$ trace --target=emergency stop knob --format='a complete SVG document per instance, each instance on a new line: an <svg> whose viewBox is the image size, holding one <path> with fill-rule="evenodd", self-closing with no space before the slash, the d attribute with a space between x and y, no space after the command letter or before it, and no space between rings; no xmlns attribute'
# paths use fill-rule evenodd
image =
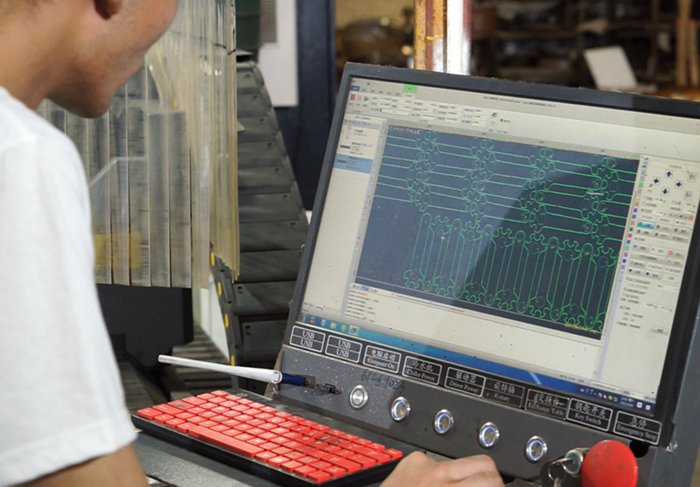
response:
<svg viewBox="0 0 700 487"><path fill-rule="evenodd" d="M618 441L606 440L595 445L588 451L583 462L581 472L581 487L636 487L638 478L638 466L636 458L630 449L624 444Z"/></svg>

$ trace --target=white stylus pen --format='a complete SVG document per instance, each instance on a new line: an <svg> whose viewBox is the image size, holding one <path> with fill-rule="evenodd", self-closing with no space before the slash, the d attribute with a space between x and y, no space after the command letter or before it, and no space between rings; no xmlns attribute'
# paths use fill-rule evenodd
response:
<svg viewBox="0 0 700 487"><path fill-rule="evenodd" d="M166 355L159 355L158 362L163 363L201 369L223 373L243 378L250 379L275 385L280 384L286 384L303 386L306 385L306 379L300 376L289 374L276 370L249 367L233 366L183 358Z"/></svg>

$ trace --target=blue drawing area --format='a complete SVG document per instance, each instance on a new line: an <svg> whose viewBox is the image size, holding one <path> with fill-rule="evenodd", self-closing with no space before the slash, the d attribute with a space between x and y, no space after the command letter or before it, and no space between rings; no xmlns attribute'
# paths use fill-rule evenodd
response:
<svg viewBox="0 0 700 487"><path fill-rule="evenodd" d="M397 126L391 126L389 131L356 279L358 283L514 319L531 324L596 338L601 336L635 183L638 161L611 156Z"/></svg>

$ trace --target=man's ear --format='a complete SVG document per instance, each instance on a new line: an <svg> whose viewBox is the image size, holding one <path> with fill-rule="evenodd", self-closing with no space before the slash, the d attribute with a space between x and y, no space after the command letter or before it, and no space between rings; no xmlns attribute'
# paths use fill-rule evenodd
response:
<svg viewBox="0 0 700 487"><path fill-rule="evenodd" d="M108 19L117 14L121 11L123 4L123 0L93 0L95 4L95 8L99 15L105 19Z"/></svg>

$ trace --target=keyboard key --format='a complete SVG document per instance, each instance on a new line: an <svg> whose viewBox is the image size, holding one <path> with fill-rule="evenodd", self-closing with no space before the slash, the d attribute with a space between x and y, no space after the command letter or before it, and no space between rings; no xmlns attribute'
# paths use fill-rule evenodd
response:
<svg viewBox="0 0 700 487"><path fill-rule="evenodd" d="M176 428L179 432L187 434L190 428L194 426L193 424L188 422L185 422L176 426Z"/></svg>
<svg viewBox="0 0 700 487"><path fill-rule="evenodd" d="M271 452L272 451L262 451L254 455L254 458L266 462L271 459L277 457L277 455L276 454Z"/></svg>
<svg viewBox="0 0 700 487"><path fill-rule="evenodd" d="M332 478L337 478L343 476L347 474L346 470L340 467L336 466L330 466L332 467L325 468L324 471L330 474Z"/></svg>
<svg viewBox="0 0 700 487"><path fill-rule="evenodd" d="M291 472L300 467L303 467L304 465L296 461L291 460L281 465L282 470L290 471Z"/></svg>
<svg viewBox="0 0 700 487"><path fill-rule="evenodd" d="M385 447L383 445L375 443L371 443L367 446L375 450L381 451L385 450Z"/></svg>
<svg viewBox="0 0 700 487"><path fill-rule="evenodd" d="M316 469L307 465L302 465L293 470L293 474L294 473L300 476L307 477L311 473L317 471Z"/></svg>
<svg viewBox="0 0 700 487"><path fill-rule="evenodd" d="M163 413L169 414L174 416L175 415L179 414L183 411L179 409L174 407L167 404L161 404L153 407L155 409L162 412Z"/></svg>
<svg viewBox="0 0 700 487"><path fill-rule="evenodd" d="M155 409L151 408L145 408L137 411L138 416L148 420L152 420L157 416L163 414L159 411Z"/></svg>
<svg viewBox="0 0 700 487"><path fill-rule="evenodd" d="M373 466L377 463L375 460L358 454L347 458L349 459L348 460L355 462L359 464L364 468L369 468Z"/></svg>
<svg viewBox="0 0 700 487"><path fill-rule="evenodd" d="M281 446L271 451L278 454L279 455L285 455L290 452L292 451L292 450L286 447Z"/></svg>
<svg viewBox="0 0 700 487"><path fill-rule="evenodd" d="M171 406L181 410L185 410L189 409L193 407L194 406L181 400L176 400L168 403Z"/></svg>
<svg viewBox="0 0 700 487"><path fill-rule="evenodd" d="M330 479L331 475L328 473L321 470L317 470L317 471L311 473L307 475L307 478L319 483L324 482Z"/></svg>
<svg viewBox="0 0 700 487"><path fill-rule="evenodd" d="M195 426L189 429L188 433L195 438L202 439L245 456L250 457L263 451L260 447L248 444L235 438L230 437L218 432L199 426Z"/></svg>
<svg viewBox="0 0 700 487"><path fill-rule="evenodd" d="M155 421L161 423L165 423L165 422L174 418L174 416L167 414L162 413L154 418L152 419Z"/></svg>
<svg viewBox="0 0 700 487"><path fill-rule="evenodd" d="M335 452L334 453L338 456L348 458L357 454L351 450L341 449Z"/></svg>
<svg viewBox="0 0 700 487"><path fill-rule="evenodd" d="M334 459L334 465L338 466L346 470L347 472L352 473L359 471L362 469L361 465L352 461L345 459Z"/></svg>
<svg viewBox="0 0 700 487"><path fill-rule="evenodd" d="M387 449L383 452L390 456L394 460L402 458L403 454L401 451L393 449Z"/></svg>
<svg viewBox="0 0 700 487"><path fill-rule="evenodd" d="M197 397L192 396L187 398L182 399L184 403L185 402L191 404L195 406L199 406L207 402L206 400L201 399Z"/></svg>
<svg viewBox="0 0 700 487"><path fill-rule="evenodd" d="M366 456L375 460L376 462L381 464L386 463L392 460L392 457L380 451L370 449L370 451L366 453Z"/></svg>
<svg viewBox="0 0 700 487"><path fill-rule="evenodd" d="M287 457L281 456L276 456L266 461L268 463L275 466L281 466L281 465L290 461Z"/></svg>
<svg viewBox="0 0 700 487"><path fill-rule="evenodd" d="M258 437L263 439L267 441L270 441L278 437L277 435L271 432L268 432L258 435Z"/></svg>
<svg viewBox="0 0 700 487"><path fill-rule="evenodd" d="M172 419L165 422L165 425L172 428L176 428L179 424L182 424L186 422L185 420L177 418Z"/></svg>
<svg viewBox="0 0 700 487"><path fill-rule="evenodd" d="M309 465L311 466L318 469L324 469L332 466L332 464L324 461L318 461Z"/></svg>

